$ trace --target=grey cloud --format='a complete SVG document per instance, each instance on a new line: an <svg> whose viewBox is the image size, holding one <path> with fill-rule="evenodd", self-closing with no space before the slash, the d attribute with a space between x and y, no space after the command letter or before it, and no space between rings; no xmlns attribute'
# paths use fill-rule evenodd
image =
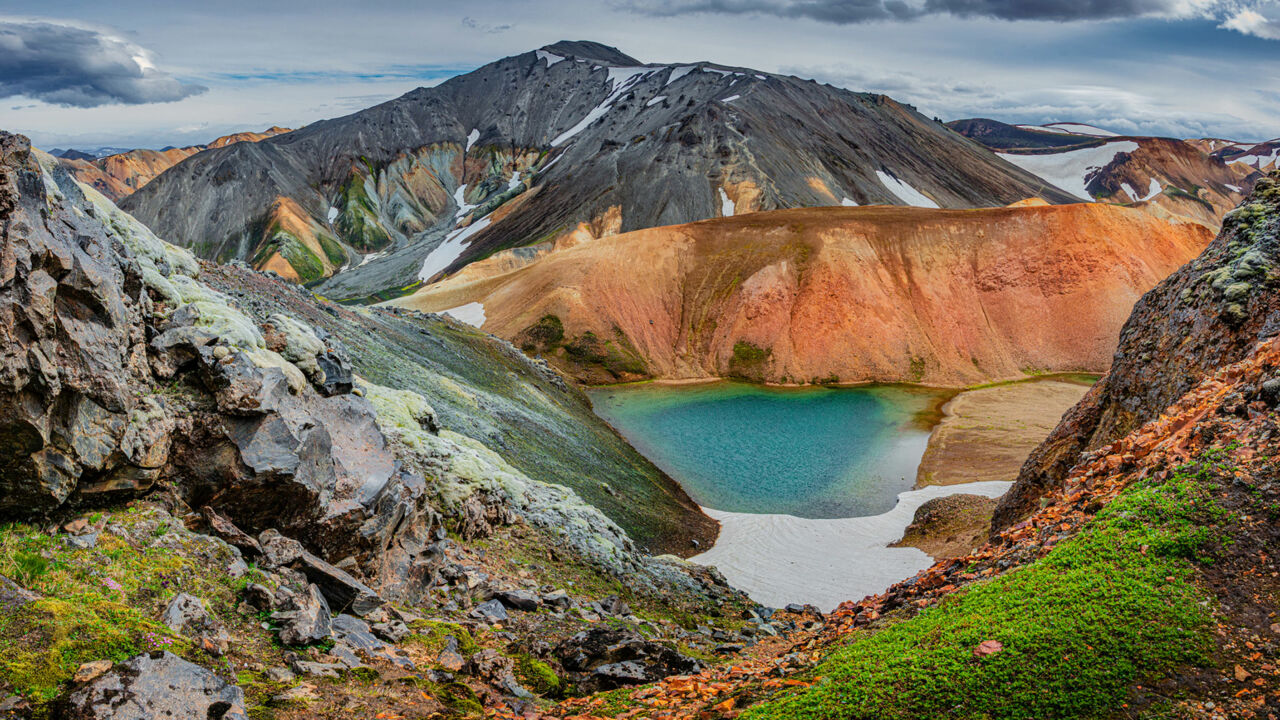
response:
<svg viewBox="0 0 1280 720"><path fill-rule="evenodd" d="M1179 137L1232 136L1243 140L1260 139L1257 123L1211 109L1191 110L1139 92L1106 85L1084 85L1049 87L1006 82L988 84L886 69L838 67L785 67L780 72L809 77L853 90L881 93L916 106L924 114L949 120L970 117L985 117L1012 123L1084 122L1125 134ZM1275 97L1258 99L1259 106L1280 108L1280 92Z"/></svg>
<svg viewBox="0 0 1280 720"><path fill-rule="evenodd" d="M176 101L207 90L204 86L183 83L153 66L148 51L123 39L92 29L50 22L0 21L0 97L25 96L58 105L77 107L93 107L111 104L139 104Z"/></svg>
<svg viewBox="0 0 1280 720"><path fill-rule="evenodd" d="M465 27L487 34L497 34L505 32L514 28L514 25L510 24L491 25L480 22L469 16L462 19L461 24Z"/></svg>
<svg viewBox="0 0 1280 720"><path fill-rule="evenodd" d="M1189 17L1203 14L1216 4L1213 0L926 0L922 3L895 0L616 0L620 6L640 13L664 16L699 13L732 14L763 14L783 17L806 18L823 22L846 24L888 20L910 20L928 15L947 14L963 17L984 17L1008 20L1038 20L1063 21L1154 16ZM1241 0L1221 0L1235 4Z"/></svg>

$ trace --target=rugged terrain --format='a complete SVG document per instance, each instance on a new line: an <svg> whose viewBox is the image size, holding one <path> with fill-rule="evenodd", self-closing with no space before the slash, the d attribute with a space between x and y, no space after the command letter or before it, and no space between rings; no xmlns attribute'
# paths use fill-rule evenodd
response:
<svg viewBox="0 0 1280 720"><path fill-rule="evenodd" d="M591 382L657 378L739 377L776 383L902 381L957 386L1042 372L1104 371L1115 348L1115 335L1138 297L1208 244L1212 234L1201 225L1166 221L1136 210L1104 205L1031 206L962 211L890 207L793 209L645 230L600 239L568 239L555 245L495 255L393 304L435 312L479 302L484 329L545 357L573 376Z"/></svg>
<svg viewBox="0 0 1280 720"><path fill-rule="evenodd" d="M0 399L7 450L0 477L0 706L17 717L124 718L474 717L819 718L1265 718L1280 711L1276 571L1280 382L1275 265L1280 247L1280 178L1262 180L1203 253L1143 297L1124 326L1111 369L1028 462L988 544L824 616L808 608L758 608L725 586L715 572L639 551L624 522L644 530L636 517L612 520L554 475L557 463L522 459L515 427L575 398L549 368L452 321L379 308L341 309L271 275L236 266L212 267L158 238L16 135L0 135L0 333ZM1154 224L1144 213L1108 206L1021 209L1075 214L1073 228L1126 212ZM564 443L565 451L628 456L588 433ZM813 263L828 247L785 225ZM686 502L658 475L648 475L678 508ZM697 524L689 507L679 522Z"/></svg>
<svg viewBox="0 0 1280 720"><path fill-rule="evenodd" d="M72 151L59 158L78 180L92 186L113 202L118 202L144 185L161 173L179 162L206 149L223 147L239 142L256 142L290 131L284 128L272 127L262 132L243 132L220 137L207 144L165 148L160 150L144 149L134 149L97 158Z"/></svg>
<svg viewBox="0 0 1280 720"><path fill-rule="evenodd" d="M598 236L759 210L856 203L956 207L999 206L1037 195L1051 202L1068 202L1071 197L886 96L851 92L803 79L708 63L646 64L596 42L563 42L491 63L472 72L346 117L318 122L274 139L208 151L179 164L124 201L124 207L162 236L176 239L206 259L242 259L312 283L347 268L319 286L320 294L340 300L395 292L494 253L575 233Z"/></svg>
<svg viewBox="0 0 1280 720"><path fill-rule="evenodd" d="M1159 216L1190 219L1217 230L1223 214L1236 207L1268 167L1233 161L1224 155L1230 148L1215 151L1199 141L1169 138L1124 136L1085 126L1015 126L984 118L949 122L951 128L997 151L1005 159L1084 200L1124 204L1140 208Z"/></svg>
<svg viewBox="0 0 1280 720"><path fill-rule="evenodd" d="M715 526L668 480L591 414L588 402L554 373L507 345L447 320L403 312L341 310L276 277L237 267L213 267L164 242L19 136L0 134L0 337L0 433L6 446L0 477L0 708L7 715L88 718L345 716L354 711L463 715L479 711L480 703L536 706L541 697L645 681L715 661L715 647L765 632L736 617L751 606L713 572L643 548L687 553L714 539Z"/></svg>

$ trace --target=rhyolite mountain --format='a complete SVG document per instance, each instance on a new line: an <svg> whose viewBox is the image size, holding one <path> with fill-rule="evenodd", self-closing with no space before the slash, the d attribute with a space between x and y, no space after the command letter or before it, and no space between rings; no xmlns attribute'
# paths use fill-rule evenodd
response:
<svg viewBox="0 0 1280 720"><path fill-rule="evenodd" d="M1036 202L994 209L960 210L890 207L787 209L635 231L585 242L564 241L498 253L390 303L435 313L465 306L480 312L482 328L544 357L581 381L596 383L647 378L684 379L739 377L774 383L845 382L913 382L957 386L1022 377L1028 372L1105 371L1114 351L1117 333L1139 296L1207 246L1213 233L1198 223L1172 222L1135 209L1100 203L1051 206Z"/></svg>
<svg viewBox="0 0 1280 720"><path fill-rule="evenodd" d="M287 132L287 129L274 126L261 132L241 132L219 137L209 143L180 147L167 147L159 150L140 148L100 155L71 150L53 154L68 168L77 179L90 185L114 202L118 202L176 163L206 149L222 147L239 142L255 142Z"/></svg>
<svg viewBox="0 0 1280 720"><path fill-rule="evenodd" d="M1216 230L1223 214L1237 207L1266 169L1266 150L1261 146L1254 152L1248 146L1222 145L1215 151L1200 140L1122 135L1090 126L1066 123L1045 126L1013 125L989 119L976 118L949 122L948 127L991 148L1003 158L1083 200L1133 205L1163 217L1192 219Z"/></svg>
<svg viewBox="0 0 1280 720"><path fill-rule="evenodd" d="M582 228L596 236L758 210L820 205L915 204L959 208L1003 205L1037 195L1051 202L1070 202L1073 198L917 112L883 95L856 93L809 80L708 63L647 64L595 42L563 42L511 57L346 117L322 121L279 137L207 151L178 164L124 200L122 206L160 234L215 260L239 258L307 283L337 274L318 288L328 298L347 299L410 286L500 250L547 240Z"/></svg>

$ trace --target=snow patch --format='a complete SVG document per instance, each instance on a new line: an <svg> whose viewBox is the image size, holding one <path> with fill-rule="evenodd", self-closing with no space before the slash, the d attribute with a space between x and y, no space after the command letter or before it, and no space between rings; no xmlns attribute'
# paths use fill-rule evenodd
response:
<svg viewBox="0 0 1280 720"><path fill-rule="evenodd" d="M1025 155L997 153L1000 157L1081 199L1093 201L1086 187L1097 171L1113 161L1118 154L1138 150L1138 144L1131 141L1113 141L1100 146L1049 154Z"/></svg>
<svg viewBox="0 0 1280 720"><path fill-rule="evenodd" d="M463 305L441 311L438 313L448 315L461 322L465 323L474 327L479 328L483 325L486 319L485 309L483 304L479 302L471 302Z"/></svg>
<svg viewBox="0 0 1280 720"><path fill-rule="evenodd" d="M759 80L767 80L766 76L760 74L756 74L754 77Z"/></svg>
<svg viewBox="0 0 1280 720"><path fill-rule="evenodd" d="M1061 132L1076 135L1082 135L1096 137L1120 137L1117 133L1094 126L1082 123L1066 122L1046 124L1043 128L1056 132Z"/></svg>
<svg viewBox="0 0 1280 720"><path fill-rule="evenodd" d="M877 170L876 174L883 185L894 195L907 204L912 206L930 208L940 208L937 203L906 183L887 173Z"/></svg>
<svg viewBox="0 0 1280 720"><path fill-rule="evenodd" d="M511 178L509 179L507 187L508 190L514 190L520 184L520 180L521 174L519 170L514 170Z"/></svg>
<svg viewBox="0 0 1280 720"><path fill-rule="evenodd" d="M727 103L731 102L740 98L742 95L736 94L722 99L721 101Z"/></svg>
<svg viewBox="0 0 1280 720"><path fill-rule="evenodd" d="M704 512L721 523L721 533L715 545L707 552L689 559L695 563L717 567L733 585L746 591L757 603L778 608L790 602L810 603L827 612L846 600L855 600L882 592L893 584L931 566L934 560L922 551L911 547L891 548L886 546L900 538L919 507L928 500L960 493L996 497L1004 494L1011 486L1010 482L992 481L946 486L931 486L901 493L893 510L877 516L836 519L805 519L787 515L735 513L703 508Z"/></svg>
<svg viewBox="0 0 1280 720"><path fill-rule="evenodd" d="M453 196L455 201L459 208L455 214L455 218L459 218L464 216L476 207L476 205L468 204L465 198L465 193L469 185L465 183L456 188Z"/></svg>
<svg viewBox="0 0 1280 720"><path fill-rule="evenodd" d="M327 212L327 219L329 223L333 223L337 218L339 214L339 211L336 207L330 206Z"/></svg>
<svg viewBox="0 0 1280 720"><path fill-rule="evenodd" d="M844 197L841 201L842 206L850 207L854 207L858 206L858 203L848 197Z"/></svg>
<svg viewBox="0 0 1280 720"><path fill-rule="evenodd" d="M480 137L480 131L477 129L473 129L469 134L467 138L466 149L468 152Z"/></svg>
<svg viewBox="0 0 1280 720"><path fill-rule="evenodd" d="M729 217L734 215L735 213L736 206L733 200L729 198L723 187L718 189L721 200L721 215L724 217Z"/></svg>
<svg viewBox="0 0 1280 720"><path fill-rule="evenodd" d="M671 84L696 69L696 66L680 66L672 69L668 78L664 84L664 87Z"/></svg>
<svg viewBox="0 0 1280 720"><path fill-rule="evenodd" d="M377 252L363 256L362 260L357 267L363 266L372 261L385 256L390 252L388 251L380 251L382 252Z"/></svg>
<svg viewBox="0 0 1280 720"><path fill-rule="evenodd" d="M542 50L537 50L536 55L539 60L545 60L548 68L566 59L567 58Z"/></svg>
<svg viewBox="0 0 1280 720"><path fill-rule="evenodd" d="M646 102L646 107L651 107L660 103L668 97L665 95L658 95Z"/></svg>
<svg viewBox="0 0 1280 720"><path fill-rule="evenodd" d="M598 119L606 114L621 95L640 79L656 71L652 68L642 67L609 67L607 81L610 85L611 92L602 103L592 110L577 124L554 139L550 144L554 147L559 146L588 127Z"/></svg>
<svg viewBox="0 0 1280 720"><path fill-rule="evenodd" d="M491 217L486 217L466 227L455 230L448 234L443 241L426 256L419 274L419 279L424 282L429 281L431 277L443 270L453 263L463 252L467 243L471 237L490 225Z"/></svg>
<svg viewBox="0 0 1280 720"><path fill-rule="evenodd" d="M1242 188L1238 186L1224 183L1224 186L1236 193L1242 193Z"/></svg>
<svg viewBox="0 0 1280 720"><path fill-rule="evenodd" d="M1149 200L1162 192L1163 188L1158 180L1153 177L1150 181L1147 195L1140 200L1144 201Z"/></svg>

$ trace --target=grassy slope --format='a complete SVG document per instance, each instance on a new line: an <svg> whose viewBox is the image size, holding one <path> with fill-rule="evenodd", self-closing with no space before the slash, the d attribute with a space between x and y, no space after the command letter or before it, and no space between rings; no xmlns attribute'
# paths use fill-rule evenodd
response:
<svg viewBox="0 0 1280 720"><path fill-rule="evenodd" d="M1198 563L1211 563L1211 528L1227 515L1210 498L1213 479L1227 470L1211 460L1181 469L1166 482L1144 481L1129 489L1072 538L1035 563L961 592L933 608L874 634L861 634L814 669L814 687L754 707L745 718L972 718L976 720L1108 717L1122 708L1132 685L1161 677L1184 665L1205 663L1212 648L1209 597L1193 583ZM1003 643L1003 650L982 660L974 655L975 647L988 639Z"/></svg>

